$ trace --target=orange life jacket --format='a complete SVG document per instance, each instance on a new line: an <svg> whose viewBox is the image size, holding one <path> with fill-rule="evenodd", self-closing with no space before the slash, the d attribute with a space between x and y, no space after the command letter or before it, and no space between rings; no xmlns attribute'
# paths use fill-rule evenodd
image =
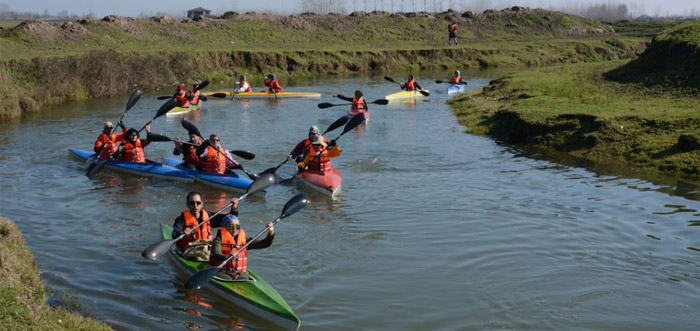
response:
<svg viewBox="0 0 700 331"><path fill-rule="evenodd" d="M280 84L279 83L277 78L276 78L271 81L267 82L266 85L267 86L269 87L268 91L271 93L278 93L282 91L282 88Z"/></svg>
<svg viewBox="0 0 700 331"><path fill-rule="evenodd" d="M190 100L190 103L194 105L197 105L199 101L200 95L200 91L198 90L196 91L194 91L193 94L192 100Z"/></svg>
<svg viewBox="0 0 700 331"><path fill-rule="evenodd" d="M351 116L355 116L361 113L365 112L364 98L362 97L358 98L354 96L352 103L351 109L349 113Z"/></svg>
<svg viewBox="0 0 700 331"><path fill-rule="evenodd" d="M223 174L226 168L226 159L225 152L223 148L219 148L218 153L216 148L211 146L207 146L207 157L202 162L202 170L208 173L212 173Z"/></svg>
<svg viewBox="0 0 700 331"><path fill-rule="evenodd" d="M457 28L457 24L456 23L454 24L450 24L448 29L450 33L454 33L455 32Z"/></svg>
<svg viewBox="0 0 700 331"><path fill-rule="evenodd" d="M247 82L244 80L239 83L239 90L244 87L244 86ZM248 86L244 92L251 92L253 91L251 86L249 83Z"/></svg>
<svg viewBox="0 0 700 331"><path fill-rule="evenodd" d="M145 163L146 160L143 148L141 142L141 141L138 137L134 145L130 142L124 142L124 149L122 157L122 161L132 162L139 163Z"/></svg>
<svg viewBox="0 0 700 331"><path fill-rule="evenodd" d="M100 152L99 157L103 158L107 158L114 154L117 150L116 141L123 141L123 134L112 133L112 139L110 139L106 133L102 132L98 137L94 145L94 152Z"/></svg>
<svg viewBox="0 0 700 331"><path fill-rule="evenodd" d="M451 83L456 85L460 84L461 80L461 76L454 77L454 75L451 79Z"/></svg>
<svg viewBox="0 0 700 331"><path fill-rule="evenodd" d="M177 106L182 107L189 107L189 101L187 98L187 94L185 90L181 90L178 92L176 92L176 94L175 98L177 102Z"/></svg>
<svg viewBox="0 0 700 331"><path fill-rule="evenodd" d="M178 249L183 252L188 247L189 243L195 241L199 240L210 241L212 240L212 233L211 229L210 222L206 222L206 223L199 227L195 229L193 233L188 236L184 237L176 243ZM191 229L195 227L199 224L199 221L191 214L189 210L183 210L181 213L184 219L184 228L187 229L187 228ZM204 210L202 210L202 219L205 220L209 218L208 213Z"/></svg>
<svg viewBox="0 0 700 331"><path fill-rule="evenodd" d="M415 85L416 81L416 79L414 78L406 82L405 86L405 90L408 91L415 91L416 89Z"/></svg>
<svg viewBox="0 0 700 331"><path fill-rule="evenodd" d="M196 147L191 145L186 145L185 149L187 149L188 150L183 153L183 162L191 164L197 166L201 163L199 157L196 152Z"/></svg>
<svg viewBox="0 0 700 331"><path fill-rule="evenodd" d="M331 159L329 155L329 149L324 147L320 147L322 151L320 155L316 156L320 150L316 150L315 145L309 145L309 158L308 162L306 166L309 171L322 172L330 171L332 168Z"/></svg>
<svg viewBox="0 0 700 331"><path fill-rule="evenodd" d="M244 229L240 228L238 234L235 239L226 227L221 227L219 231L221 235L221 250L223 255L229 255L245 245L247 240ZM243 272L247 272L247 248L237 253L235 259L231 259L223 268L228 271ZM213 266L218 266L222 261L218 261L212 253L209 264Z"/></svg>

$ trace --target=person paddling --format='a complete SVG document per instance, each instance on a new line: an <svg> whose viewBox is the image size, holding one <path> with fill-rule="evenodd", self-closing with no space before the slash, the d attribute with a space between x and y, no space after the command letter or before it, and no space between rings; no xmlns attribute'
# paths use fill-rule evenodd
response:
<svg viewBox="0 0 700 331"><path fill-rule="evenodd" d="M224 174L229 169L241 169L240 164L234 160L229 151L223 148L220 141L220 137L216 134L212 134L209 139L199 146L196 151L201 161L201 165L202 171L209 173Z"/></svg>
<svg viewBox="0 0 700 331"><path fill-rule="evenodd" d="M248 82L245 75L241 75L239 79L238 85L235 91L237 93L247 92L251 92L253 91L251 86Z"/></svg>
<svg viewBox="0 0 700 331"><path fill-rule="evenodd" d="M456 85L460 85L462 84L461 73L459 70L455 70L450 80L450 83Z"/></svg>
<svg viewBox="0 0 700 331"><path fill-rule="evenodd" d="M125 134L125 141L119 146L116 157L122 160L122 161L138 163L145 163L146 159L144 151L144 148L150 144L150 140L146 139L142 140L139 137L139 131L131 127ZM150 134L150 124L145 126L146 132Z"/></svg>
<svg viewBox="0 0 700 331"><path fill-rule="evenodd" d="M319 127L315 125L313 125L309 128L308 137L299 142L288 156L288 160L291 160L303 154L316 139L321 133Z"/></svg>
<svg viewBox="0 0 700 331"><path fill-rule="evenodd" d="M103 130L95 142L93 150L98 153L100 158L111 158L117 150L117 142L124 141L124 135L126 131L126 128L121 120L118 124L122 128L122 133L113 132L113 126L112 122L107 121L104 125Z"/></svg>
<svg viewBox="0 0 700 331"><path fill-rule="evenodd" d="M315 136L310 146L305 149L302 160L297 165L300 172L305 171L320 173L332 170L331 158L340 157L341 150L334 140L327 143L325 138L321 134Z"/></svg>
<svg viewBox="0 0 700 331"><path fill-rule="evenodd" d="M264 85L269 87L268 88L268 92L271 93L278 93L282 92L282 88L278 80L277 75L271 73L269 74L268 74L264 81Z"/></svg>
<svg viewBox="0 0 700 331"><path fill-rule="evenodd" d="M193 105L198 105L201 98L200 96L201 92L197 89L198 85L199 84L194 84L191 90L187 92L187 98L190 104Z"/></svg>
<svg viewBox="0 0 700 331"><path fill-rule="evenodd" d="M212 228L219 227L223 218L227 214L220 214L213 217L209 221L195 229L193 229L201 223L208 219L210 214L215 214L205 210L203 203L202 196L199 192L193 191L188 193L186 197L187 209L183 210L179 216L175 219L173 226L172 237L176 238L184 233L186 237L176 242L176 247L183 255L186 258L199 261L208 261L210 257L212 237ZM230 214L237 215L238 211L238 198L233 198L231 202Z"/></svg>
<svg viewBox="0 0 700 331"><path fill-rule="evenodd" d="M453 41L456 46L458 43L456 37L457 23L453 21L448 25L449 40L448 38L448 45L449 47Z"/></svg>
<svg viewBox="0 0 700 331"><path fill-rule="evenodd" d="M209 262L209 266L218 266L230 256L235 253L235 258L231 259L216 275L217 278L230 281L237 280L241 281L250 279L247 269L247 264L248 260L247 253L247 249L261 249L270 247L274 239L274 226L273 222L267 222L267 236L263 239L257 239L249 244L246 248L239 251L245 244L253 238L247 237L245 232L241 226L237 215L232 213L224 216L218 233L212 244L212 250Z"/></svg>
<svg viewBox="0 0 700 331"><path fill-rule="evenodd" d="M350 118L355 116L361 113L369 112L369 109L361 91L356 90L353 98L349 98L341 95L335 95L340 99L352 102L351 108L348 112L348 117ZM367 118L367 116L364 117Z"/></svg>
<svg viewBox="0 0 700 331"><path fill-rule="evenodd" d="M183 166L193 169L198 170L201 166L201 162L197 153L196 147L202 144L202 140L197 134L193 132L189 132L189 139L186 145L182 143L178 136L174 142L175 146L173 151L173 155L183 155Z"/></svg>
<svg viewBox="0 0 700 331"><path fill-rule="evenodd" d="M174 97L177 102L177 106L180 107L189 107L189 100L187 96L187 92L185 90L185 85L182 83L178 83L177 86L176 93L175 91Z"/></svg>
<svg viewBox="0 0 700 331"><path fill-rule="evenodd" d="M401 88L406 91L412 91L421 90L423 89L417 82L414 76L412 74L408 76L408 78L407 82L401 85Z"/></svg>

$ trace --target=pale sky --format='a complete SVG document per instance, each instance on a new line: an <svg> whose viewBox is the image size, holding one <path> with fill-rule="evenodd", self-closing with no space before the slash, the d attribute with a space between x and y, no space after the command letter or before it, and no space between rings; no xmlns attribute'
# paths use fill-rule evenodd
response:
<svg viewBox="0 0 700 331"><path fill-rule="evenodd" d="M127 16L152 15L159 12L166 12L174 16L184 16L185 10L200 6L212 10L214 14L221 14L225 11L230 10L242 12L255 10L260 11L268 11L283 14L300 13L302 0L267 0L263 1L239 0L106 0L99 1L90 0L0 0L0 4L7 4L11 10L42 13L46 10L53 14L65 10L71 13L82 15L92 12L97 18L111 14ZM644 14L655 16L690 14L693 9L695 14L700 13L700 0L632 0L628 1L602 0L527 0L517 1L503 0L334 0L344 2L345 13L355 10L366 10L383 9L389 11L393 3L394 11L401 11L402 3L404 11L413 11L414 5L416 11L422 11L424 4L430 12L433 8L445 10L451 6L457 10L480 10L484 7L496 9L501 9L515 5L530 7L553 8L558 9L595 4L615 3L626 4L634 16Z"/></svg>

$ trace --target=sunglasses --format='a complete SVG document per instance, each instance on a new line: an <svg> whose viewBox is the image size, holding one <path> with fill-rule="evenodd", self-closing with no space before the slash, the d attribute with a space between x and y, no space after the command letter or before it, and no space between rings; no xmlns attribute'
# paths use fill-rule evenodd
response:
<svg viewBox="0 0 700 331"><path fill-rule="evenodd" d="M191 205L202 205L203 202L201 201L189 201L188 204Z"/></svg>
<svg viewBox="0 0 700 331"><path fill-rule="evenodd" d="M233 223L229 225L230 228L234 230L236 230L240 229L240 225L238 224Z"/></svg>

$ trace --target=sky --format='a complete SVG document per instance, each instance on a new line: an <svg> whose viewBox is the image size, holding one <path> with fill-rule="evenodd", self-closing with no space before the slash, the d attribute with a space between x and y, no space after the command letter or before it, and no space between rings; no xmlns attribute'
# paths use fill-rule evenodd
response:
<svg viewBox="0 0 700 331"><path fill-rule="evenodd" d="M65 10L72 14L84 15L90 13L97 17L101 17L111 14L126 16L150 16L159 13L167 13L173 16L184 16L186 10L200 6L212 10L214 14L219 15L226 11L231 10L240 12L253 11L265 11L286 14L299 13L302 0L267 0L263 1L237 0L147 0L104 0L100 1L90 0L0 0L0 5L6 4L10 10L22 12L27 11L43 14L46 10L52 14ZM389 11L392 2L395 10L398 11L402 2L406 11L411 11L414 2L417 11L422 10L425 3L431 12L434 4L439 9L442 2L442 9L446 10L451 2L453 8L466 10L486 5L490 8L499 9L516 5L534 8L538 7L559 9L569 6L612 3L626 4L634 12L655 16L676 15L688 14L693 10L700 13L700 0L623 0L619 1L611 0L523 0L519 1L503 0L344 0L346 12L357 10L364 10L365 3L368 10L381 9L383 4L384 10Z"/></svg>

